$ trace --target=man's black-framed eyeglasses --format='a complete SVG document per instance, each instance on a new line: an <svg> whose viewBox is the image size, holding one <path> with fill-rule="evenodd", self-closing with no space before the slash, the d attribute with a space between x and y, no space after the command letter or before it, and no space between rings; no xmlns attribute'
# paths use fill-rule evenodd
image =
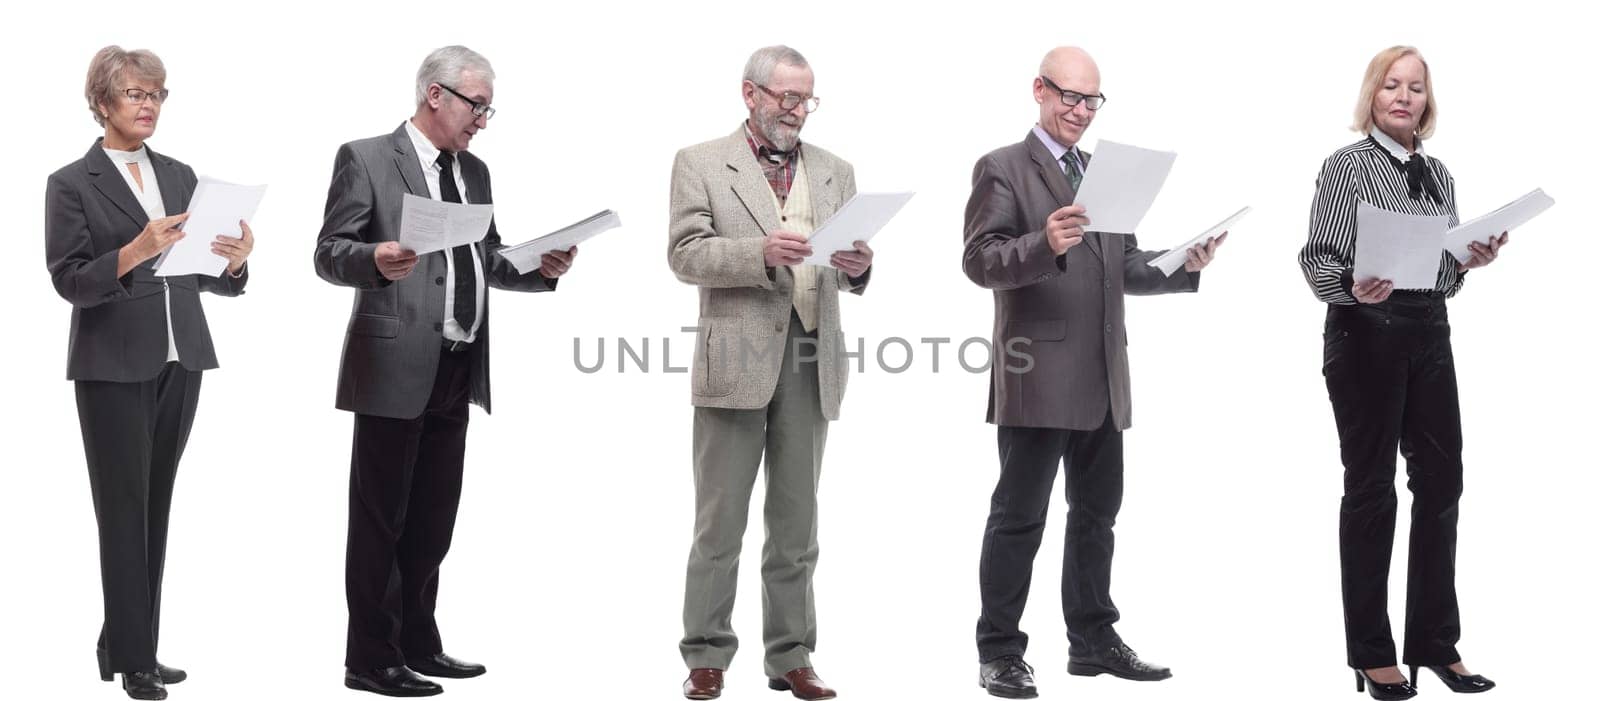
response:
<svg viewBox="0 0 1600 701"><path fill-rule="evenodd" d="M495 108L487 104L478 102L453 88L442 83L436 83L440 87L466 102L471 106L472 114L476 117L481 117L487 120L492 119L496 111Z"/></svg>
<svg viewBox="0 0 1600 701"><path fill-rule="evenodd" d="M806 113L811 113L817 110L820 104L820 98L815 96L806 97L792 92L777 93L762 85L751 82L757 87L779 101L780 108L785 111L790 111L804 103Z"/></svg>
<svg viewBox="0 0 1600 701"><path fill-rule="evenodd" d="M1062 104L1069 107L1073 107L1083 102L1089 111L1096 111L1106 102L1107 98L1104 94L1089 95L1062 88L1046 77L1041 74L1040 78L1046 85L1060 94Z"/></svg>

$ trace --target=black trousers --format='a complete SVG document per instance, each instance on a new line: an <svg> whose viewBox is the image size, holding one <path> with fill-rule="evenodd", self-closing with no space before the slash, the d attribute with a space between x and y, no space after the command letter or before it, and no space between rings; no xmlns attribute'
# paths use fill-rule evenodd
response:
<svg viewBox="0 0 1600 701"><path fill-rule="evenodd" d="M1397 292L1382 304L1329 306L1325 333L1324 374L1338 429L1344 473L1344 489L1339 522L1341 575L1348 662L1354 669L1395 665L1396 651L1387 611L1387 589L1397 507L1395 484L1396 448L1405 459L1412 506L1407 572L1404 662L1417 665L1446 665L1460 660L1454 646L1461 634L1453 574L1459 499L1462 492L1462 440L1457 387L1444 298L1437 294Z"/></svg>
<svg viewBox="0 0 1600 701"><path fill-rule="evenodd" d="M469 379L473 353L443 351L432 391L423 414L410 420L356 414L351 466L346 567L346 595L349 616L345 665L352 670L366 670L403 665L407 661L443 651L434 615L441 563L448 552L461 492L465 438L468 425Z"/></svg>
<svg viewBox="0 0 1600 701"><path fill-rule="evenodd" d="M1098 430L1085 431L999 426L997 432L1001 469L984 535L979 571L982 612L977 625L977 645L982 663L1007 655L1023 655L1029 638L1019 627L1029 590L1035 557L1041 542L1053 483L1061 461L1065 460L1068 515L1061 583L1062 604L1071 655L1086 655L1121 642L1112 625L1120 618L1109 592L1114 544L1113 528L1123 494L1123 438L1109 416Z"/></svg>
<svg viewBox="0 0 1600 701"><path fill-rule="evenodd" d="M161 589L172 495L177 466L186 444L197 405L202 375L169 361L155 379L134 383L91 381L75 381L75 392L97 522L105 619L97 646L107 651L111 672L154 671L159 631Z"/></svg>

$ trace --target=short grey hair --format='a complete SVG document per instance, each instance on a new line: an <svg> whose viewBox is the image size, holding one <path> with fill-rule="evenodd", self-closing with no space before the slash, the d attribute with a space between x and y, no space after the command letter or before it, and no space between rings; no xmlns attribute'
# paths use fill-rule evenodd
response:
<svg viewBox="0 0 1600 701"><path fill-rule="evenodd" d="M420 105L427 101L428 86L435 83L456 88L464 75L470 73L492 83L496 76L487 58L461 45L451 45L434 50L424 60L418 70L416 78L416 104Z"/></svg>
<svg viewBox="0 0 1600 701"><path fill-rule="evenodd" d="M99 50L92 59L87 74L84 93L89 109L97 123L104 127L105 119L101 112L101 107L116 105L122 97L123 87L120 82L125 72L164 88L167 74L161 59L148 50L141 49L128 51L114 44Z"/></svg>
<svg viewBox="0 0 1600 701"><path fill-rule="evenodd" d="M757 49L749 58L744 68L743 79L762 86L770 82L777 66L781 64L802 68L809 68L808 62L797 50L784 45L775 45Z"/></svg>

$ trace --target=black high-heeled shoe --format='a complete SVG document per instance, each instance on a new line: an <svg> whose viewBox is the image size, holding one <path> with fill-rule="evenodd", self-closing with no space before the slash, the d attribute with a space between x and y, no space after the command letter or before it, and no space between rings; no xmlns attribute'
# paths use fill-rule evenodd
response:
<svg viewBox="0 0 1600 701"><path fill-rule="evenodd" d="M1399 701L1416 696L1418 690L1408 681L1403 681L1399 683L1383 683L1374 681L1361 669L1355 669L1356 689L1359 693L1365 691L1374 699L1381 701Z"/></svg>
<svg viewBox="0 0 1600 701"><path fill-rule="evenodd" d="M1491 689L1496 686L1495 682L1481 675L1462 675L1446 666L1439 666L1429 665L1425 667L1433 672L1453 693L1480 693ZM1418 673L1419 665L1411 665L1411 678L1416 681Z"/></svg>
<svg viewBox="0 0 1600 701"><path fill-rule="evenodd" d="M179 683L187 679L187 674L185 670L167 666L157 662L156 671L163 684L169 685ZM110 682L114 680L114 674L110 669L108 650L101 648L96 648L96 654L101 680L105 682Z"/></svg>

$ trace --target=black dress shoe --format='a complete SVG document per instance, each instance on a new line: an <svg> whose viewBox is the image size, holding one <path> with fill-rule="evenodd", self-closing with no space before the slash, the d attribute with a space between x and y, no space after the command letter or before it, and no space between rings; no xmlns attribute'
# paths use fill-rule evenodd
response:
<svg viewBox="0 0 1600 701"><path fill-rule="evenodd" d="M1480 693L1491 689L1496 686L1495 682L1481 675L1460 675L1447 666L1436 666L1430 665L1425 668L1433 672L1454 693ZM1418 665L1411 665L1411 677L1414 687L1418 678Z"/></svg>
<svg viewBox="0 0 1600 701"><path fill-rule="evenodd" d="M122 680L122 687L130 698L153 701L165 700L169 696L159 675L155 670L151 671L124 673Z"/></svg>
<svg viewBox="0 0 1600 701"><path fill-rule="evenodd" d="M1081 676L1095 676L1101 674L1110 674L1117 677L1137 681L1155 681L1170 678L1172 674L1168 668L1148 663L1140 659L1134 651L1122 642L1087 656L1070 656L1067 668L1069 674Z"/></svg>
<svg viewBox="0 0 1600 701"><path fill-rule="evenodd" d="M979 682L981 687L986 689L991 696L1016 699L1037 697L1038 693L1032 674L1034 669L1019 656L1007 655L981 664Z"/></svg>
<svg viewBox="0 0 1600 701"><path fill-rule="evenodd" d="M157 662L156 670L163 683L167 685L177 684L187 679L187 672L181 669L167 666Z"/></svg>
<svg viewBox="0 0 1600 701"><path fill-rule="evenodd" d="M398 666L373 670L357 671L347 669L344 682L347 688L388 696L401 697L415 697L436 695L444 692L441 686L416 674L406 666Z"/></svg>
<svg viewBox="0 0 1600 701"><path fill-rule="evenodd" d="M1363 669L1356 669L1356 690L1360 692L1365 691L1374 699L1381 701L1399 701L1417 696L1417 689L1408 681L1403 681L1399 683L1384 683L1373 681Z"/></svg>
<svg viewBox="0 0 1600 701"><path fill-rule="evenodd" d="M157 662L156 670L163 684L169 685L179 683L187 679L187 673L183 670L167 666ZM101 680L107 682L113 681L114 675L110 668L108 651L104 648L96 648L96 654Z"/></svg>
<svg viewBox="0 0 1600 701"><path fill-rule="evenodd" d="M419 674L430 677L453 678L467 678L479 676L485 673L487 669L484 665L466 662L452 657L442 652L419 659L407 658L407 667Z"/></svg>

